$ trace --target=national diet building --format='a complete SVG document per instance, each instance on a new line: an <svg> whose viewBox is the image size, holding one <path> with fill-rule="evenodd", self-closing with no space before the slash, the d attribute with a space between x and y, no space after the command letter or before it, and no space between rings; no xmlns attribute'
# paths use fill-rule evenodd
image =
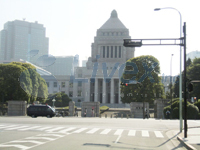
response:
<svg viewBox="0 0 200 150"><path fill-rule="evenodd" d="M94 41L91 45L91 57L89 57L85 67L76 67L74 71L74 75L68 78L68 84L69 84L67 92L72 99L76 104L82 102L97 102L99 101L101 105L106 105L110 107L117 107L123 105L121 101L120 86L120 79L124 69L126 61L134 56L135 48L128 48L123 46L123 39L131 39L131 36L129 36L129 31L121 21L118 17L117 11L113 10L111 13L110 18L97 30L95 38L94 36Z"/></svg>

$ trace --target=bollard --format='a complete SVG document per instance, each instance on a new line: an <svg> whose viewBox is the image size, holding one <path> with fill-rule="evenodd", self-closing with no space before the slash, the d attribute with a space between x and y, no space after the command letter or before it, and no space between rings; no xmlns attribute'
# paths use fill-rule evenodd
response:
<svg viewBox="0 0 200 150"><path fill-rule="evenodd" d="M105 114L105 118L107 118L107 114Z"/></svg>
<svg viewBox="0 0 200 150"><path fill-rule="evenodd" d="M123 114L121 114L121 120L123 118Z"/></svg>
<svg viewBox="0 0 200 150"><path fill-rule="evenodd" d="M128 120L129 116L127 113L127 118Z"/></svg>
<svg viewBox="0 0 200 150"><path fill-rule="evenodd" d="M112 119L112 115L111 113L111 117Z"/></svg>
<svg viewBox="0 0 200 150"><path fill-rule="evenodd" d="M101 114L99 114L100 119L101 118Z"/></svg>
<svg viewBox="0 0 200 150"><path fill-rule="evenodd" d="M116 120L118 116L118 115L117 113L116 116Z"/></svg>

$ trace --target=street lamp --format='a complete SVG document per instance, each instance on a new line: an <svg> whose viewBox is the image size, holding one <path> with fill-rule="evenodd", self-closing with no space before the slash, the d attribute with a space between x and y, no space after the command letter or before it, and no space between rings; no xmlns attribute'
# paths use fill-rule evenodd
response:
<svg viewBox="0 0 200 150"><path fill-rule="evenodd" d="M171 117L172 115L172 110L173 112L172 107L172 58L174 54L171 54L171 60L170 73L170 79L171 85L170 89L171 101Z"/></svg>
<svg viewBox="0 0 200 150"><path fill-rule="evenodd" d="M180 45L180 70L179 85L179 109L180 107L179 111L180 125L180 132L182 132L182 50ZM164 9L171 9L175 10L179 13L180 17L180 39L182 36L182 18L181 14L176 8L170 7L166 7L164 8L155 8L154 11L158 11Z"/></svg>

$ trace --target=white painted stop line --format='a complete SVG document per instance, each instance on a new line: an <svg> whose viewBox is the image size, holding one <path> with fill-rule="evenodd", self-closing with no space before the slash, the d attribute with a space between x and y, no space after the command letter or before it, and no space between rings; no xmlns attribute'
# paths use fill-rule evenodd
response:
<svg viewBox="0 0 200 150"><path fill-rule="evenodd" d="M82 128L73 132L74 133L79 133L89 128Z"/></svg>

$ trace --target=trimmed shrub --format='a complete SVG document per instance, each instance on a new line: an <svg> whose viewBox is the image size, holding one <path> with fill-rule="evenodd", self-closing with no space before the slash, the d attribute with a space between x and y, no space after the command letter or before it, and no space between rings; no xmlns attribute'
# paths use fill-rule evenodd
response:
<svg viewBox="0 0 200 150"><path fill-rule="evenodd" d="M191 104L187 106L187 118L190 119L197 119L197 118L199 111L198 107L192 104Z"/></svg>
<svg viewBox="0 0 200 150"><path fill-rule="evenodd" d="M173 110L172 118L175 119L179 119L179 108L177 107L176 106Z"/></svg>

